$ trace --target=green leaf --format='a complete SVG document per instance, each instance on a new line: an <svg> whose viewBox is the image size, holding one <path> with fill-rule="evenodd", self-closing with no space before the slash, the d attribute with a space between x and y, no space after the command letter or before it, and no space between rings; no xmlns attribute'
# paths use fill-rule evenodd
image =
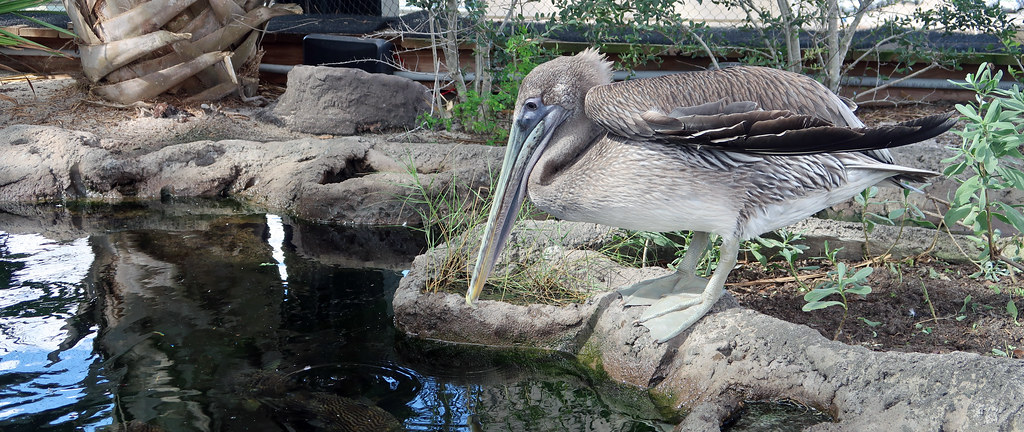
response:
<svg viewBox="0 0 1024 432"><path fill-rule="evenodd" d="M47 50L50 48L19 36L2 29L0 29L0 46L20 46L42 50Z"/></svg>
<svg viewBox="0 0 1024 432"><path fill-rule="evenodd" d="M972 211L973 207L970 203L964 204L958 207L950 208L944 216L944 221L947 227L955 227L957 222L962 220Z"/></svg>
<svg viewBox="0 0 1024 432"><path fill-rule="evenodd" d="M1017 209L1003 202L994 202L993 204L1001 210L1005 216L1007 222L1014 226L1018 231L1024 231L1024 215Z"/></svg>
<svg viewBox="0 0 1024 432"><path fill-rule="evenodd" d="M964 300L961 309L957 312L960 314L964 314L966 311L967 307L971 301L972 300L972 296L971 295L967 295Z"/></svg>
<svg viewBox="0 0 1024 432"><path fill-rule="evenodd" d="M757 250L755 249L750 249L749 252L754 256L757 261L763 265L767 265L767 261L766 257Z"/></svg>
<svg viewBox="0 0 1024 432"><path fill-rule="evenodd" d="M805 304L801 309L806 312L825 308L838 305L839 306L843 306L843 303L836 301L826 301L824 302L817 301Z"/></svg>
<svg viewBox="0 0 1024 432"><path fill-rule="evenodd" d="M44 4L49 0L0 0L0 14L17 12L26 10L30 8Z"/></svg>
<svg viewBox="0 0 1024 432"><path fill-rule="evenodd" d="M983 123L989 123L994 122L998 117L1001 112L1000 99L996 98L991 100L991 103L987 111Z"/></svg>
<svg viewBox="0 0 1024 432"><path fill-rule="evenodd" d="M1013 299L1009 300L1006 306L1006 310L1008 314L1012 317L1012 319L1016 322L1018 318L1018 310L1016 305Z"/></svg>
<svg viewBox="0 0 1024 432"><path fill-rule="evenodd" d="M923 228L934 229L939 228L935 224L929 221L925 220L912 220L911 222L919 227Z"/></svg>
<svg viewBox="0 0 1024 432"><path fill-rule="evenodd" d="M875 327L881 324L881 322L877 321L873 321L868 319L864 317L858 317L858 319L862 321L867 325L870 327Z"/></svg>
<svg viewBox="0 0 1024 432"><path fill-rule="evenodd" d="M836 268L835 272L838 280L842 280L845 279L845 276L847 272L847 267L845 263L843 262L839 262L836 264Z"/></svg>
<svg viewBox="0 0 1024 432"><path fill-rule="evenodd" d="M972 176L961 184L955 192L953 202L959 204L970 202L972 198L976 195L981 186L981 180L979 176Z"/></svg>
<svg viewBox="0 0 1024 432"><path fill-rule="evenodd" d="M1005 165L1001 165L998 170L998 173L1005 179L1015 188L1020 189L1024 189L1024 173L1012 167Z"/></svg>
<svg viewBox="0 0 1024 432"><path fill-rule="evenodd" d="M851 280L865 280L873 271L872 267L868 266L861 269L855 273Z"/></svg>
<svg viewBox="0 0 1024 432"><path fill-rule="evenodd" d="M804 300L808 302L816 302L830 295L839 292L833 288L817 288L812 290L804 295Z"/></svg>
<svg viewBox="0 0 1024 432"><path fill-rule="evenodd" d="M865 296L871 293L872 289L868 286L864 285L855 285L845 290L848 293L855 294Z"/></svg>
<svg viewBox="0 0 1024 432"><path fill-rule="evenodd" d="M951 165L942 170L942 175L947 177L951 177L960 173L964 172L967 168L967 162L962 162L955 165ZM955 157L950 159L956 159Z"/></svg>
<svg viewBox="0 0 1024 432"><path fill-rule="evenodd" d="M969 119L969 120L981 123L982 119L977 113L973 105L966 105L956 104L955 109Z"/></svg>

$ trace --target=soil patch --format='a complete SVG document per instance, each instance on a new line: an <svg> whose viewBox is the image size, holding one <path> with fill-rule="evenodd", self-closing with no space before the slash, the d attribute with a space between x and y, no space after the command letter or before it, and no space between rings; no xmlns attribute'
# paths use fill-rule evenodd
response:
<svg viewBox="0 0 1024 432"><path fill-rule="evenodd" d="M133 155L142 155L170 145L206 140L243 139L258 141L280 141L310 136L254 119L268 101L276 99L283 92L283 88L274 86L260 87L260 97L249 103L233 98L210 104L187 102L180 98L163 95L153 100L126 105L110 102L89 93L87 85L69 76L39 77L19 76L0 77L0 99L0 127L21 124L53 126L96 134L106 149Z"/></svg>
<svg viewBox="0 0 1024 432"><path fill-rule="evenodd" d="M965 351L988 355L1003 355L1024 358L1024 329L1007 311L1007 304L1012 300L1022 308L1024 288L1020 280L1003 277L997 282L970 276L978 271L978 266L966 264L952 264L925 258L916 261L892 262L871 265L875 269L867 280L872 292L866 296L851 295L848 300L849 309L844 320L844 309L840 306L806 312L801 309L807 303L803 298L807 290L795 282L775 283L758 283L742 282L788 277L788 273L781 270L769 271L756 262L744 264L733 271L730 280L740 283L727 287L741 305L789 322L807 325L825 337L879 351L896 351L930 353ZM805 278L804 283L811 288L827 280ZM833 269L830 265L807 273L821 274ZM805 261L802 266L821 265L821 262ZM840 300L836 294L829 300Z"/></svg>

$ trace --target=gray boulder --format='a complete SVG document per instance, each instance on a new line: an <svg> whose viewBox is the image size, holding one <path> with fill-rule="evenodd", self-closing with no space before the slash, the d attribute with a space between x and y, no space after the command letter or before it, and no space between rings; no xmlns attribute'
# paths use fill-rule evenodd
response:
<svg viewBox="0 0 1024 432"><path fill-rule="evenodd" d="M391 143L376 139L349 137L328 139L306 138L280 142L257 142L240 140L202 141L167 146L143 155L127 155L105 149L96 135L53 127L16 125L0 130L0 152L5 158L0 166L0 202L19 203L80 199L118 200L127 198L165 199L177 196L200 197L233 197L268 208L292 212L303 219L345 223L374 224L419 224L422 205L413 201L445 194L466 195L489 186L491 173L497 171L504 149L477 145L456 145Z"/></svg>
<svg viewBox="0 0 1024 432"><path fill-rule="evenodd" d="M268 114L279 119L287 127L296 131L315 134L352 135L357 133L412 129L417 126L417 118L430 109L427 88L411 80L396 76L370 73L357 69L310 66L296 66L288 74L286 91Z"/></svg>

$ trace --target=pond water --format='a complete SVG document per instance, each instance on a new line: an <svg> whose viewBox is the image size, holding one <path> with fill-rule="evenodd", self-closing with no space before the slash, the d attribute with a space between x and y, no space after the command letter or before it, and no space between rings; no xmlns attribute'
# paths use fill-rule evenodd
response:
<svg viewBox="0 0 1024 432"><path fill-rule="evenodd" d="M594 377L568 357L552 353L456 347L404 338L392 325L389 302L405 268L423 245L413 232L402 229L361 229L305 224L223 203L203 205L139 203L116 206L25 208L0 214L0 430L7 432L50 430L246 431L359 430L578 430L655 431L667 426L644 394Z"/></svg>
<svg viewBox="0 0 1024 432"><path fill-rule="evenodd" d="M403 272L424 245L414 232L400 228L354 228L302 223L224 202L154 203L89 206L18 207L0 210L0 431L376 431L399 430L446 431L669 431L679 419L666 419L645 392L599 378L566 355L547 352L498 350L432 343L405 337L393 328L390 301Z"/></svg>

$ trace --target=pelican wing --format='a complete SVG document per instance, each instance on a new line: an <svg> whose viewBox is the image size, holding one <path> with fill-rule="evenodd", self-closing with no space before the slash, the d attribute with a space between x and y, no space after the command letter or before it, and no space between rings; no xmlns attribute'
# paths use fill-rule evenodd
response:
<svg viewBox="0 0 1024 432"><path fill-rule="evenodd" d="M792 115L764 119L743 119L730 128L711 129L690 134L667 131L652 138L662 142L688 145L707 146L729 151L770 155L791 155L836 152L868 151L891 148L918 142L939 135L953 126L956 121L951 112L921 118L896 124L871 127L852 128L835 126L812 117Z"/></svg>
<svg viewBox="0 0 1024 432"><path fill-rule="evenodd" d="M799 114L786 110L761 110L754 101L729 102L725 99L687 107L674 107L666 113L663 108L653 107L642 111L633 103L615 104L623 99L615 97L624 89L613 84L594 87L586 96L585 111L589 118L606 129L609 133L633 140L662 142L667 144L705 147L736 152L771 155L793 155L832 152L867 151L901 146L933 137L950 128L955 122L950 113L935 115L897 124L874 127L858 127L838 126L816 115Z"/></svg>
<svg viewBox="0 0 1024 432"><path fill-rule="evenodd" d="M860 127L864 126L854 115L855 104L836 95L812 78L799 74L771 68L742 66L716 70L680 73L651 78L630 80L597 86L588 91L587 97L588 101L587 114L593 118L619 110L634 113L655 110L672 115L676 107L712 107L720 100L726 105L747 103L754 104L754 109L790 111L795 114L811 116L837 126ZM706 111L689 114L715 114Z"/></svg>

